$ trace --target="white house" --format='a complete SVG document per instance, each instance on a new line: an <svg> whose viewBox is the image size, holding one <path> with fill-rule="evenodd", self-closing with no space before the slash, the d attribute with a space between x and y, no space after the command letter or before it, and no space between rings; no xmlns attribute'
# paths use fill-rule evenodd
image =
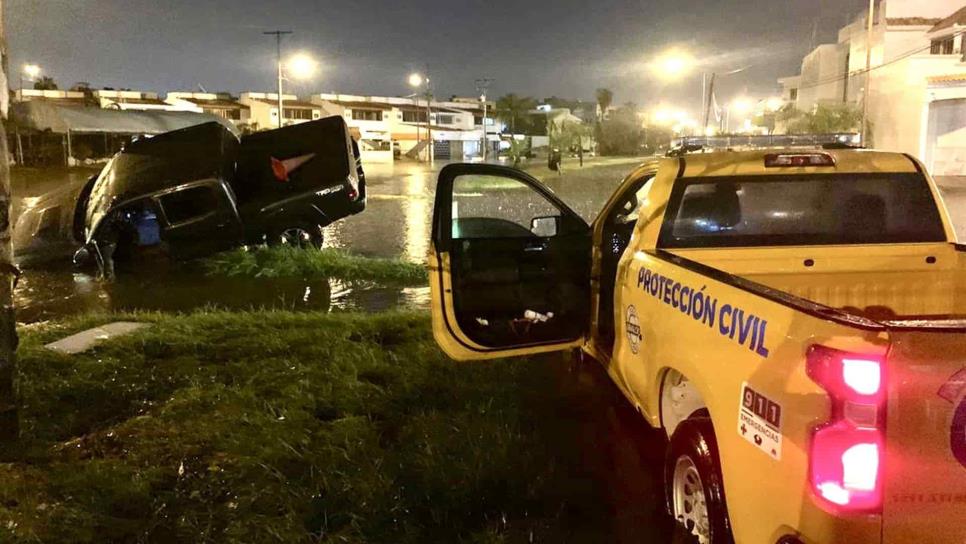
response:
<svg viewBox="0 0 966 544"><path fill-rule="evenodd" d="M966 25L966 8L961 0L878 0L873 21L869 99L868 106L872 145L877 148L911 153L923 159L935 175L966 175L966 66L961 33ZM866 83L867 19L864 13L840 30L837 43L820 45L803 60L795 101L798 109L809 110L820 104L849 103L861 108ZM780 82L791 96L794 80L784 77Z"/></svg>
<svg viewBox="0 0 966 544"><path fill-rule="evenodd" d="M244 92L240 95L238 102L249 109L248 125L254 130L263 130L277 128L279 124L278 99L278 93ZM322 107L311 102L301 101L296 95L282 94L283 106L283 126L288 126L322 118L324 114Z"/></svg>
<svg viewBox="0 0 966 544"><path fill-rule="evenodd" d="M193 107L170 104L160 99L158 93L141 91L119 90L93 90L91 93L94 100L98 102L101 108L106 109L141 111L187 111L200 113L199 109Z"/></svg>
<svg viewBox="0 0 966 544"><path fill-rule="evenodd" d="M311 101L323 109L327 115L342 115L351 129L357 132L363 159L369 162L384 162L392 160L394 151L424 159L431 155L437 159L462 159L479 156L483 133L481 105L480 110L481 117L477 119L475 108L463 101L433 101L428 104L424 98L367 96L340 94L318 94L312 96ZM495 123L486 123L494 128L490 133L496 131ZM431 133L432 147L428 142Z"/></svg>
<svg viewBox="0 0 966 544"><path fill-rule="evenodd" d="M240 128L249 125L251 117L251 108L239 102L233 97L226 93L168 92L165 98L165 102L192 111L197 111L217 116L231 121Z"/></svg>

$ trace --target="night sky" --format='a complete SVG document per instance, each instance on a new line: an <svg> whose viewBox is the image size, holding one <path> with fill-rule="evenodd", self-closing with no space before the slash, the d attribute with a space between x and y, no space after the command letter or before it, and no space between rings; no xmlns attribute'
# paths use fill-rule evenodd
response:
<svg viewBox="0 0 966 544"><path fill-rule="evenodd" d="M410 92L405 83L408 72L429 69L437 96L476 95L474 79L492 77L491 97L510 92L541 97L592 98L596 87L612 88L617 104L632 101L643 106L662 102L686 107L700 101L700 73L675 84L659 83L644 63L672 45L692 50L710 72L752 65L747 71L724 80L718 97L770 95L777 91L776 77L795 74L817 28L817 42L834 40L838 28L860 11L866 0L601 0L581 2L569 0L353 0L341 2L314 0L5 0L12 69L28 61L42 66L62 87L84 80L94 85L159 91L204 89L214 91L273 90L275 43L260 32L277 28L296 31L283 45L288 52L309 51L323 66L313 81L295 86L299 94L318 91L397 96Z"/></svg>

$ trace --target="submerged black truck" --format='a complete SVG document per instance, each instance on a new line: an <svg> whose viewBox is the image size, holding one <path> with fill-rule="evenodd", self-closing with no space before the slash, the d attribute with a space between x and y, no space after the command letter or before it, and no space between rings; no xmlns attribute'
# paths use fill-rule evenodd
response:
<svg viewBox="0 0 966 544"><path fill-rule="evenodd" d="M214 121L133 142L112 158L99 175L91 179L80 194L75 211L74 235L83 245L74 256L75 265L98 264L105 272L113 273L114 263L130 262L135 256L156 255L176 260L187 260L240 245L259 243L322 247L323 226L366 209L366 185L358 149L342 117L334 116L297 125L239 137L223 125Z"/></svg>

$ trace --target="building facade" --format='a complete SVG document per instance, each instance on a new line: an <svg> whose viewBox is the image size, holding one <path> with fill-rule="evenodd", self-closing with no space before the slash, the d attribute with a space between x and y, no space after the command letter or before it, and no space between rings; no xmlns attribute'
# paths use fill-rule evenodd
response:
<svg viewBox="0 0 966 544"><path fill-rule="evenodd" d="M484 131L483 106L479 101L472 103L465 99L455 99L448 101L429 101L421 97L388 97L339 94L319 94L311 96L311 102L321 107L326 115L341 115L358 138L363 159L370 162L387 162L393 160L394 155L405 155L420 159L461 160L480 157ZM485 126L491 149L497 149L501 127L488 115ZM487 107L492 112L492 103Z"/></svg>
<svg viewBox="0 0 966 544"><path fill-rule="evenodd" d="M240 96L238 102L248 108L248 118L247 126L252 130L269 130L279 127L278 93L244 92ZM323 108L317 104L300 100L296 95L282 94L283 108L283 119L282 126L289 126L319 119L324 116Z"/></svg>
<svg viewBox="0 0 966 544"><path fill-rule="evenodd" d="M877 148L910 153L922 159L935 175L966 175L966 50L962 34L966 28L966 8L961 0L879 0L876 5L871 42L871 70L865 69L869 49L866 14L862 14L839 31L837 43L820 45L803 59L800 77L779 79L784 91L784 97L801 110L810 111L820 104L849 104L860 108L864 106L865 86L868 81L869 144Z"/></svg>
<svg viewBox="0 0 966 544"><path fill-rule="evenodd" d="M234 97L227 93L170 92L166 96L165 101L170 104L185 108L187 110L210 114L231 121L238 127L242 129L250 125L251 115L251 107L240 102Z"/></svg>

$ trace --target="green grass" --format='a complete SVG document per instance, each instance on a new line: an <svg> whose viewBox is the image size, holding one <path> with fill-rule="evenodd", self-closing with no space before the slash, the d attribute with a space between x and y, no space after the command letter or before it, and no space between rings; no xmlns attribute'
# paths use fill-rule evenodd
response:
<svg viewBox="0 0 966 544"><path fill-rule="evenodd" d="M587 526L607 510L597 487L585 474L586 455L570 441L574 423L560 423L561 415L580 410L580 403L556 395L559 369L545 359L456 364L434 347L427 316L394 312L378 315L213 312L182 315L93 316L32 327L23 333L20 353L23 435L21 443L5 453L0 468L0 542L248 542L526 542L535 535L542 541L560 541L575 535L568 525ZM42 348L43 343L118 317L152 322L151 328L101 344L89 353L67 357ZM608 528L604 523L590 534L606 541ZM601 408L600 399L585 404Z"/></svg>
<svg viewBox="0 0 966 544"><path fill-rule="evenodd" d="M327 249L321 251L273 247L256 247L248 249L237 249L215 255L204 260L203 265L207 274L215 276L277 278L281 277L332 278L350 281L354 280L371 281L408 285L424 285L429 281L425 266L396 259L372 258L352 254L343 250Z"/></svg>

